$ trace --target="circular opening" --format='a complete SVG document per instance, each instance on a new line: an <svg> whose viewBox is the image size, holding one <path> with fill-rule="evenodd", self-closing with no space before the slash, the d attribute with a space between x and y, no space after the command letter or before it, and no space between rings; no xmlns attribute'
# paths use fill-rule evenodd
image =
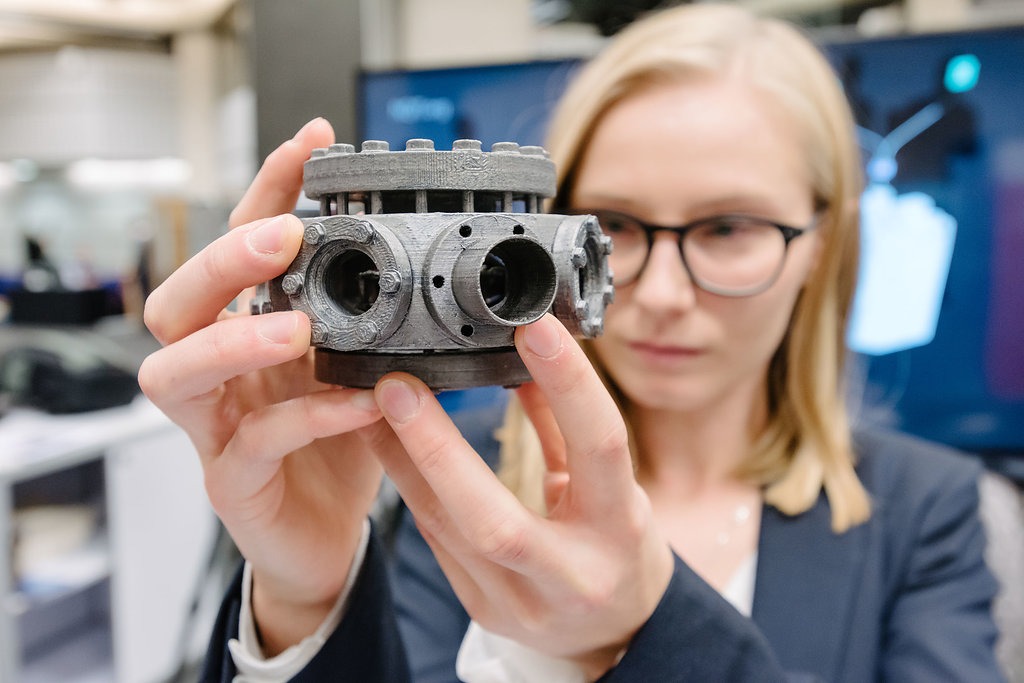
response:
<svg viewBox="0 0 1024 683"><path fill-rule="evenodd" d="M334 304L349 314L359 315L369 310L378 298L379 292L379 273L376 265L369 255L359 250L345 250L333 257L323 270L324 285L327 296Z"/></svg>
<svg viewBox="0 0 1024 683"><path fill-rule="evenodd" d="M549 308L554 297L555 283L555 268L551 257L542 246L527 238L513 237L497 244L486 254L480 270L480 292L485 304L498 317L511 323L523 324L537 319Z"/></svg>
<svg viewBox="0 0 1024 683"><path fill-rule="evenodd" d="M596 286L598 291L602 291L603 283L600 278L602 271L598 266L603 258L598 238L590 235L585 241L583 247L586 254L586 265L578 270L579 294L585 301Z"/></svg>
<svg viewBox="0 0 1024 683"><path fill-rule="evenodd" d="M442 288L445 283L445 279L442 275L437 275L432 278L432 283L435 288Z"/></svg>
<svg viewBox="0 0 1024 683"><path fill-rule="evenodd" d="M461 327L461 335L468 337L473 335L474 329L472 325L466 324Z"/></svg>
<svg viewBox="0 0 1024 683"><path fill-rule="evenodd" d="M508 292L508 274L504 261L493 250L486 255L480 271L480 287L482 296L486 305L492 310L506 299Z"/></svg>
<svg viewBox="0 0 1024 683"><path fill-rule="evenodd" d="M459 230L459 234L463 237L469 237L472 233L472 228L468 225L462 225Z"/></svg>

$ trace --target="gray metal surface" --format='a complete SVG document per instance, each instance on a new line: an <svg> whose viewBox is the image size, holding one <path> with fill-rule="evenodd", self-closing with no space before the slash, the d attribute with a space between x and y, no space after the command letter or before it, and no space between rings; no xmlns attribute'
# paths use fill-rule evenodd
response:
<svg viewBox="0 0 1024 683"><path fill-rule="evenodd" d="M429 140L409 140L406 151L387 152L386 144L368 140L357 154L351 145L339 144L315 152L305 166L305 194L321 200L322 216L304 219L304 241L296 258L283 275L259 286L250 306L254 314L283 310L301 310L310 317L318 380L347 386L369 387L390 370L414 373L435 390L521 384L530 378L512 346L514 327L535 321L550 310L575 334L590 337L601 334L605 308L614 296L607 260L611 245L593 216L568 216L536 213L540 199L554 193L554 167L541 148L521 148L514 143L496 143L489 154L481 151L479 141L456 141L453 151L436 151ZM462 211L437 211L430 207L457 205Z"/></svg>

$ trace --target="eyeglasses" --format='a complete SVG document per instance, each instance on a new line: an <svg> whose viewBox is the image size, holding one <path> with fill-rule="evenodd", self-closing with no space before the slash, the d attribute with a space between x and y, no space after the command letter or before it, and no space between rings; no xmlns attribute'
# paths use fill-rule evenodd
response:
<svg viewBox="0 0 1024 683"><path fill-rule="evenodd" d="M692 281L703 290L723 296L738 297L754 295L770 287L777 279L782 271L790 242L805 233L816 228L817 218L807 228L797 228L756 217L743 215L722 215L703 218L678 227L668 227L647 223L627 214L609 210L590 210L574 209L570 213L595 215L604 233L612 238L613 248L608 258L616 287L636 282L644 268L657 232L666 231L676 234L683 264Z"/></svg>

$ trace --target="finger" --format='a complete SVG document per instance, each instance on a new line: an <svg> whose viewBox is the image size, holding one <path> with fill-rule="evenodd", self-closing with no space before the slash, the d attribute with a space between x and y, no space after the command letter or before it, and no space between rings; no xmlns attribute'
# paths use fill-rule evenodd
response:
<svg viewBox="0 0 1024 683"><path fill-rule="evenodd" d="M269 280L284 272L295 257L301 244L303 228L301 221L295 216L286 214L270 219L260 220L220 237L174 272L150 296L146 303L144 315L147 326L161 344L172 343L216 321L222 310L244 289Z"/></svg>
<svg viewBox="0 0 1024 683"><path fill-rule="evenodd" d="M489 620L496 598L515 575L510 571L483 558L462 535L454 525L452 519L416 468L398 437L387 423L382 422L363 429L358 432L368 450L376 453L386 472L398 489L421 535L430 548L461 603L474 618L482 622Z"/></svg>
<svg viewBox="0 0 1024 683"><path fill-rule="evenodd" d="M265 217L289 212L295 207L303 181L303 164L310 156L313 149L326 147L334 142L334 133L330 124L323 118L316 118L305 124L291 140L285 142L267 157L256 177L239 203L232 212L229 221L230 226L234 228Z"/></svg>
<svg viewBox="0 0 1024 683"><path fill-rule="evenodd" d="M536 384L544 394L566 444L566 462L573 493L573 502L582 509L610 521L632 501L635 484L626 428L618 409L580 347L560 323L552 315L545 315L541 320L516 330L515 337L517 348Z"/></svg>
<svg viewBox="0 0 1024 683"><path fill-rule="evenodd" d="M140 388L153 402L166 412L175 413L177 407L199 397L205 397L230 379L255 370L276 365L302 356L309 349L309 319L301 312L287 311L258 316L230 318L209 326L176 343L159 350L145 359L139 373Z"/></svg>
<svg viewBox="0 0 1024 683"><path fill-rule="evenodd" d="M354 431L380 419L381 415L370 390L332 389L308 394L249 413L241 419L233 436L219 457L206 458L207 486L212 503L219 512L231 511L231 517L241 521L250 521L268 511L268 506L275 503L273 495L268 495L267 487L277 473L287 455L320 439Z"/></svg>
<svg viewBox="0 0 1024 683"><path fill-rule="evenodd" d="M538 435L545 461L547 472L566 472L565 442L551 409L539 387L535 383L531 382L521 386L517 391L517 396L528 418L534 427Z"/></svg>
<svg viewBox="0 0 1024 683"><path fill-rule="evenodd" d="M425 385L410 375L394 373L384 377L376 386L377 401L408 458L407 464L403 464L400 454L385 451L379 454L386 466L394 470L394 480L419 521L448 548L457 547L457 535L461 535L477 555L489 562L517 570L529 567L548 542L538 518L523 507L510 491L503 486L479 455L470 447ZM421 484L411 472L411 468L423 479ZM440 506L431 506L434 495Z"/></svg>

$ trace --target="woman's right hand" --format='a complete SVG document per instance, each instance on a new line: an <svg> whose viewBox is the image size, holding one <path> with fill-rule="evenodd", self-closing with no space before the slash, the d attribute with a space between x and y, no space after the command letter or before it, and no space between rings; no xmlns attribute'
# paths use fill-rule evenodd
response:
<svg viewBox="0 0 1024 683"><path fill-rule="evenodd" d="M372 392L342 389L317 382L313 374L309 319L295 311L249 316L245 291L284 272L300 248L303 229L300 219L286 213L293 208L302 184L302 165L314 148L330 145L335 138L328 122L317 118L271 154L230 218L231 229L172 274L147 300L145 323L164 347L145 360L138 377L144 393L189 435L199 455L211 504L253 569L253 606L265 653L275 654L313 632L333 605L345 581L381 477L380 467L356 431L380 420ZM225 308L237 298L239 313Z"/></svg>

